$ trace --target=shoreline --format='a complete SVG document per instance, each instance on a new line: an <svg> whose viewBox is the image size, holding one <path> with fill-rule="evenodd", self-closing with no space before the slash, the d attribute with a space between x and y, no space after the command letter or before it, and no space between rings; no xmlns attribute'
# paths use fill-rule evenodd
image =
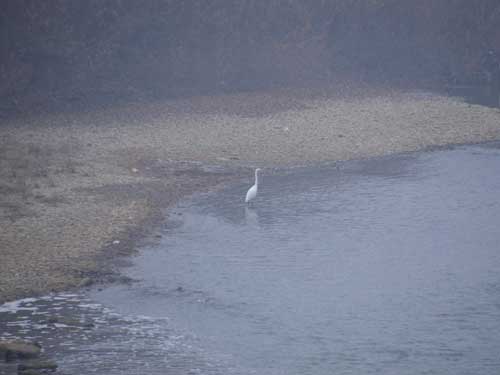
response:
<svg viewBox="0 0 500 375"><path fill-rule="evenodd" d="M470 105L458 99L424 91L372 90L369 95L334 95L309 89L271 92L237 94L122 106L103 110L45 115L37 117L0 121L0 259L0 304L9 300L89 285L93 283L121 281L118 266L148 241L155 241L155 232L166 219L165 212L181 199L194 193L218 188L233 181L253 178L253 167L288 167L371 157L455 144L475 143L500 140L500 110L476 105Z"/></svg>

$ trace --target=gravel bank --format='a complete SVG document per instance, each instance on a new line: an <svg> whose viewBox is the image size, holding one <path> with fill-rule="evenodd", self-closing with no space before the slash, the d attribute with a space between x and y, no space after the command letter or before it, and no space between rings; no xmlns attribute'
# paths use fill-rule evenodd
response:
<svg viewBox="0 0 500 375"><path fill-rule="evenodd" d="M134 250L146 238L151 238L167 207L187 195L200 190L214 188L248 174L249 182L252 174L247 167L286 166L365 157L418 149L438 145L500 140L500 110L466 104L461 100L424 92L409 92L381 90L350 90L348 95L338 95L339 88L330 90L301 90L232 95L142 104L133 104L109 109L0 121L0 301L74 287L94 281L111 281L117 278L112 265ZM223 166L218 172L205 169L207 165Z"/></svg>

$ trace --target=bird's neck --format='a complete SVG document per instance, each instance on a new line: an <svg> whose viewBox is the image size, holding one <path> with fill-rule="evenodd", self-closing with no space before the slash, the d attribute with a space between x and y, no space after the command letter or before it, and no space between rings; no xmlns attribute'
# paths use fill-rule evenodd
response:
<svg viewBox="0 0 500 375"><path fill-rule="evenodd" d="M258 186L259 179L258 172L257 170L255 173L255 186Z"/></svg>

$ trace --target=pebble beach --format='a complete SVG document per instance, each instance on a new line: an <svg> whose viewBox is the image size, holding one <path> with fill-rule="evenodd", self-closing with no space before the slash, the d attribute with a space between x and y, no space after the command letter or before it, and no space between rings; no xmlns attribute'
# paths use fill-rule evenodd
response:
<svg viewBox="0 0 500 375"><path fill-rule="evenodd" d="M233 181L253 180L253 168L287 167L370 157L452 144L476 143L500 139L500 110L479 105L471 105L461 99L424 91L376 89L351 89L336 87L327 90L299 89L235 94L143 103L134 103L105 108L42 115L20 116L0 121L0 303L20 298L90 285L94 283L120 281L119 265L142 246L160 236L157 231L173 204L194 193L218 188Z"/></svg>

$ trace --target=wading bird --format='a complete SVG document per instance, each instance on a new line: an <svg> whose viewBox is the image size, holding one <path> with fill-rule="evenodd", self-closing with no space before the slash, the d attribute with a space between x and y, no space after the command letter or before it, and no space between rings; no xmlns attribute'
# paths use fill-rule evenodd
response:
<svg viewBox="0 0 500 375"><path fill-rule="evenodd" d="M245 202L248 203L256 197L258 192L259 172L262 170L259 168L258 167L255 171L255 182L254 184L248 191L245 198Z"/></svg>

